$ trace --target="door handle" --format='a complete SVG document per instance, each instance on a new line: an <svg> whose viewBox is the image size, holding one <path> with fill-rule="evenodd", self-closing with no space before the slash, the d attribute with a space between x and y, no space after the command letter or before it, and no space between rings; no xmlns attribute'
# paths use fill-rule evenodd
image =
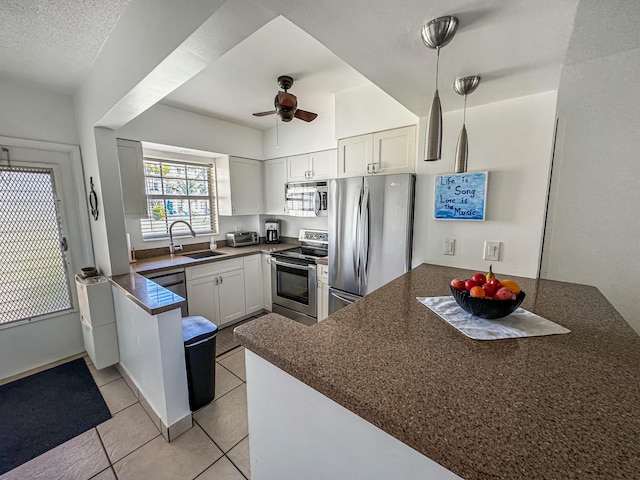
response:
<svg viewBox="0 0 640 480"><path fill-rule="evenodd" d="M334 292L332 292L331 295L332 295L336 298L344 302L350 304L352 304L356 301L354 300L350 300L339 295Z"/></svg>
<svg viewBox="0 0 640 480"><path fill-rule="evenodd" d="M313 205L315 216L319 216L320 207L321 201L322 201L320 192L317 189L314 194Z"/></svg>
<svg viewBox="0 0 640 480"><path fill-rule="evenodd" d="M362 284L363 288L367 284L368 278L369 242L369 215L370 189L365 186L364 188L362 206L361 212L362 211L360 223L361 233L360 237L361 241L361 258L362 280Z"/></svg>
<svg viewBox="0 0 640 480"><path fill-rule="evenodd" d="M357 196L358 200L355 204L354 213L354 220L352 228L352 252L353 266L356 278L359 278L359 267L358 263L359 251L359 227L360 213L359 215L360 208L361 192L359 189Z"/></svg>

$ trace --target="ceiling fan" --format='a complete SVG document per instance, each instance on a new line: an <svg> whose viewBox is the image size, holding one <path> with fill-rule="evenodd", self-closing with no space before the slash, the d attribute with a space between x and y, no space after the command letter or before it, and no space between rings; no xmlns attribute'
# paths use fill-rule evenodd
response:
<svg viewBox="0 0 640 480"><path fill-rule="evenodd" d="M277 113L283 122L290 122L294 117L307 122L311 122L317 117L316 113L303 110L297 108L297 100L296 96L287 92L293 84L293 78L289 76L280 76L278 79L278 85L285 91L279 91L276 95L274 101L275 110L253 113L253 115L258 117L270 115Z"/></svg>

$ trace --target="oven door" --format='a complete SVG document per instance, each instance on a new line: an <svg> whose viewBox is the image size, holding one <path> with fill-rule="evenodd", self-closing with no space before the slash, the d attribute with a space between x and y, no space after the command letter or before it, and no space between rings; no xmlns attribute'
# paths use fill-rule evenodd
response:
<svg viewBox="0 0 640 480"><path fill-rule="evenodd" d="M299 264L280 258L272 257L272 303L276 304L312 317L317 319L316 300L316 264L307 265Z"/></svg>

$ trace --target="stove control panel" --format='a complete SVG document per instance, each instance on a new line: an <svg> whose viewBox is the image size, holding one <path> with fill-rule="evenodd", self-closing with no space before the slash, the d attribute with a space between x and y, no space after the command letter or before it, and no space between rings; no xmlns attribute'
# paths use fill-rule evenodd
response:
<svg viewBox="0 0 640 480"><path fill-rule="evenodd" d="M328 242L328 231L316 230L301 229L299 233L299 241L304 242L317 242L327 244Z"/></svg>

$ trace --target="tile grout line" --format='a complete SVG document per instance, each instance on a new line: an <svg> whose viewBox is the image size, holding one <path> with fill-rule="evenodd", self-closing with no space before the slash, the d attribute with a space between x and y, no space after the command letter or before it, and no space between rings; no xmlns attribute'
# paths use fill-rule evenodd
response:
<svg viewBox="0 0 640 480"><path fill-rule="evenodd" d="M118 478L113 467L113 465L110 458L103 441L98 430L96 425L96 427L93 427L95 430L100 443L103 449L103 451L107 459L109 465L108 468L103 470L97 474L96 475L96 476L103 472L108 469L111 469L113 473L116 478L116 480L118 480Z"/></svg>
<svg viewBox="0 0 640 480"><path fill-rule="evenodd" d="M246 383L246 381L241 378L233 372L231 370L220 363L218 362L216 362L217 364L235 377L241 381L241 382Z"/></svg>

